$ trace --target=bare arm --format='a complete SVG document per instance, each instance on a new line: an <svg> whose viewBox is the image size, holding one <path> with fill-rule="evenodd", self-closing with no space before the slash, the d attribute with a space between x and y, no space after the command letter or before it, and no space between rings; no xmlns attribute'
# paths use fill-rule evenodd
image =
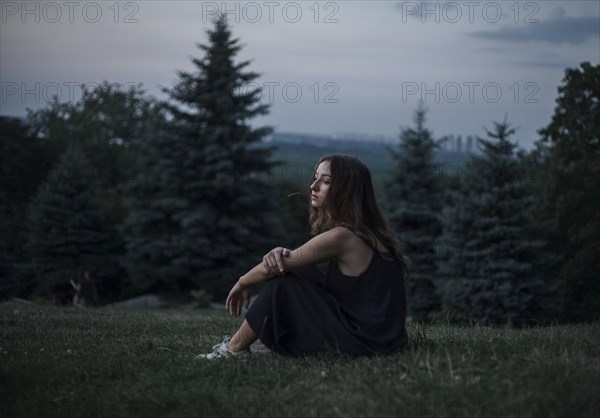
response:
<svg viewBox="0 0 600 418"><path fill-rule="evenodd" d="M266 269L262 262L253 268L241 277L238 282L243 286L247 286L264 281L271 278L276 276L276 274L272 273Z"/></svg>
<svg viewBox="0 0 600 418"><path fill-rule="evenodd" d="M346 249L346 244L351 233L347 228L337 227L316 236L300 247L292 251L286 256L280 259L284 271L290 271L302 267L321 263L335 257L339 257ZM240 278L238 282L243 286L248 286L268 279L276 276L276 274L270 271L265 267L264 263L260 263Z"/></svg>
<svg viewBox="0 0 600 418"><path fill-rule="evenodd" d="M347 228L336 227L313 238L297 249L282 257L282 252L273 250L269 253L269 257L275 258L270 260L269 265L278 267L269 269L264 262L257 265L239 279L230 291L226 301L226 306L232 316L239 316L243 306L248 307L250 296L249 286L276 276L285 271L293 270L304 266L315 265L341 255L347 251L348 241L352 234Z"/></svg>

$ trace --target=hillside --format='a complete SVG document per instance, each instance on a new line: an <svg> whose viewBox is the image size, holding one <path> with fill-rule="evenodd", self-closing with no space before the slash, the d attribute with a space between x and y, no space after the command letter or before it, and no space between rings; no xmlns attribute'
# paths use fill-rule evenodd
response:
<svg viewBox="0 0 600 418"><path fill-rule="evenodd" d="M6 303L0 305L1 346L0 379L0 415L4 417L223 417L537 417L597 417L600 405L597 393L600 382L598 347L600 323L518 329L470 326L406 324L411 343L391 355L352 359L335 353L303 358L287 358L276 355L254 354L212 362L194 359L196 355L207 351L225 335L233 333L243 318L232 318L221 310L131 310L107 308L82 309Z"/></svg>

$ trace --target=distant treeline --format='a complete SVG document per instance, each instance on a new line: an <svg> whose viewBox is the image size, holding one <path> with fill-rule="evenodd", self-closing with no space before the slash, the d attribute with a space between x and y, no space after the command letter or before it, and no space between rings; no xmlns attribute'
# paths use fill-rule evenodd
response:
<svg viewBox="0 0 600 418"><path fill-rule="evenodd" d="M350 154L358 157L369 167L375 183L383 185L383 181L390 175L394 168L394 160L391 150L395 149L399 143L397 139L394 144L380 141L351 139L353 140L333 139L325 136L321 137L315 135L305 136L298 134L279 133L275 132L266 144L276 147L273 153L274 160L285 161L288 166L287 173L280 169L278 174L292 180L300 179L306 183L310 178L316 161L324 155L337 154ZM457 176L464 170L464 165L475 151L450 151L446 149L438 149L433 154L432 158L440 175ZM301 173L294 169L296 164L301 168ZM455 141L460 137L450 138Z"/></svg>

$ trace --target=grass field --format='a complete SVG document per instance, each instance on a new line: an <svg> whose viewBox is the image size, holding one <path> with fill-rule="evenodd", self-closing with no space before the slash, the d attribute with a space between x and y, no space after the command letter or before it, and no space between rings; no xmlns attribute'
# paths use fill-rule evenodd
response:
<svg viewBox="0 0 600 418"><path fill-rule="evenodd" d="M523 329L409 324L410 345L394 355L355 359L335 354L293 359L272 355L254 355L217 361L196 360L194 355L208 350L226 334L232 334L242 319L233 319L218 310L186 310L135 311L107 308L81 309L7 303L0 305L0 417L406 417L570 417L600 417L600 323Z"/></svg>

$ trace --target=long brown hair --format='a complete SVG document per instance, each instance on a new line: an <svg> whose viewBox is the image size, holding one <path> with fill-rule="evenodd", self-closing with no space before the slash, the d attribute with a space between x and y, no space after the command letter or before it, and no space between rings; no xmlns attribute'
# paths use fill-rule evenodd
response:
<svg viewBox="0 0 600 418"><path fill-rule="evenodd" d="M316 166L311 179L312 184L316 170L323 161L329 161L332 180L324 205L319 208L309 206L309 217L310 233L314 235L337 226L342 226L349 229L373 248L377 249L377 239L392 253L394 258L402 270L405 283L408 279L408 265L409 259L404 254L403 244L394 236L376 201L370 171L358 158L348 155L329 155L321 158Z"/></svg>

